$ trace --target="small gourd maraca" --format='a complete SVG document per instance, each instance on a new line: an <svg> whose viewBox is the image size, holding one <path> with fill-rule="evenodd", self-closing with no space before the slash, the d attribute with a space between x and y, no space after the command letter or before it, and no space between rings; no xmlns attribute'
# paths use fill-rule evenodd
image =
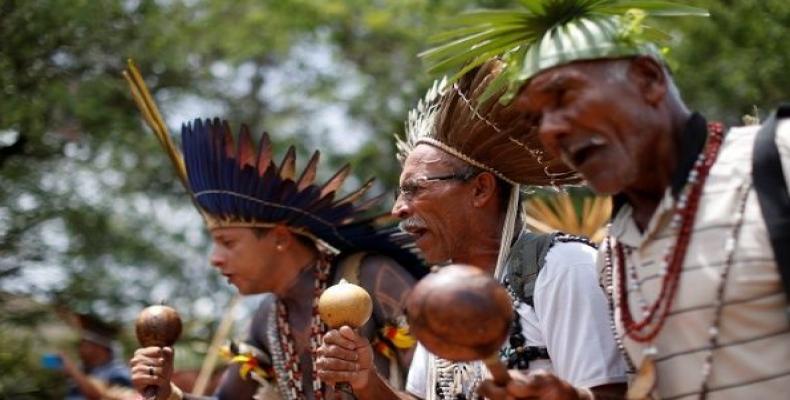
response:
<svg viewBox="0 0 790 400"><path fill-rule="evenodd" d="M366 290L341 278L341 281L325 290L319 298L318 306L319 314L322 320L331 329L337 329L343 326L348 326L354 329L359 328L367 322L372 314L372 300ZM351 386L346 382L338 382L335 386L335 392L337 397L342 392L351 392Z"/></svg>
<svg viewBox="0 0 790 400"><path fill-rule="evenodd" d="M179 314L173 308L162 305L154 305L146 308L141 311L135 323L135 329L138 342L144 347L158 346L159 347L172 346L181 334L182 324ZM157 398L157 388L154 386L150 386L144 389L144 397L148 400Z"/></svg>
<svg viewBox="0 0 790 400"><path fill-rule="evenodd" d="M318 308L321 319L332 329L336 329L342 326L347 325L354 329L358 328L365 324L371 316L372 312L372 301L367 291L359 286L348 282L343 279L339 283L327 288L322 294L319 299Z"/></svg>

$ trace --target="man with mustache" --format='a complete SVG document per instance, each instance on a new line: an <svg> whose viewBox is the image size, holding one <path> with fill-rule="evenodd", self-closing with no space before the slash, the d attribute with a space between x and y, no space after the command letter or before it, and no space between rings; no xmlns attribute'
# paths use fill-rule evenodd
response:
<svg viewBox="0 0 790 400"><path fill-rule="evenodd" d="M403 165L398 194L392 213L402 219L401 228L412 234L428 263L439 264L450 262L477 266L502 281L512 294L516 312L514 326L502 353L510 368L525 371L552 371L565 380L577 396L618 396L625 390L626 368L609 325L609 312L604 296L595 277L594 248L583 239L561 234L540 236L523 229L520 217L520 185L555 185L574 182L575 178L558 160L541 154L532 130L534 119L500 106L495 98L479 101L487 88L500 74L503 64L495 59L469 72L455 85L436 84L409 119L407 139L399 143L399 157ZM485 374L481 363L454 363L438 358L419 345L411 365L405 393L394 393L375 372L366 369L354 360L367 358L371 351L364 339L349 329L326 333L318 362L319 374L326 382L349 380L359 399L417 398L422 399L472 399Z"/></svg>
<svg viewBox="0 0 790 400"><path fill-rule="evenodd" d="M710 123L685 105L654 39L658 37L655 28L642 24L647 15L707 15L706 11L678 5L606 1L593 2L543 0L511 13L479 14L476 24L454 39L463 44L454 51L442 45L439 58L477 64L474 48L500 25L495 21L520 20L506 27L514 39L498 43L509 61L506 82L512 107L530 115L539 115L538 136L546 148L582 174L594 191L615 196L615 210L609 234L599 252L600 278L613 305L617 334L633 363L640 366L628 398L672 398L761 399L786 397L790 381L790 324L787 304L790 293L790 123L790 108L782 108L763 125L725 129L720 123ZM486 381L484 393L492 398L534 398L540 393L534 377L525 376L500 389ZM560 12L556 6L561 5L574 14ZM558 393L566 393L559 380Z"/></svg>

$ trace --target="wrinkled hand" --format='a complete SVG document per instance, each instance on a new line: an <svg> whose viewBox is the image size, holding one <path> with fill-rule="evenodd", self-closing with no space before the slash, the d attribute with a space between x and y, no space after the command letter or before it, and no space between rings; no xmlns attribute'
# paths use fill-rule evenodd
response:
<svg viewBox="0 0 790 400"><path fill-rule="evenodd" d="M321 380L330 384L341 382L348 382L355 391L365 388L369 382L370 374L376 373L373 364L373 350L368 340L358 334L348 326L344 326L339 329L328 331L323 338L323 345L317 349L318 358L316 362L318 376Z"/></svg>
<svg viewBox="0 0 790 400"><path fill-rule="evenodd" d="M146 387L153 386L158 387L158 394L157 399L166 399L170 396L171 390L170 384L173 368L174 353L172 347L147 347L136 350L133 357L130 362L132 377L132 384L137 391L143 394Z"/></svg>
<svg viewBox="0 0 790 400"><path fill-rule="evenodd" d="M509 400L530 399L553 400L579 400L583 399L579 392L573 386L554 375L544 371L538 370L525 375L518 371L509 371L512 378L505 387L498 386L491 380L484 380L480 385L478 389L478 394L488 399L495 400Z"/></svg>

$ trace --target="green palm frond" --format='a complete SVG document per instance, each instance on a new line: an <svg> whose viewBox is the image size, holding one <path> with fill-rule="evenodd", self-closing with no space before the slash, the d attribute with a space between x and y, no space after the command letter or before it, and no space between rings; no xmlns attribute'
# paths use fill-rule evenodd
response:
<svg viewBox="0 0 790 400"><path fill-rule="evenodd" d="M627 0L522 0L523 8L515 10L474 10L459 15L446 22L447 30L433 36L430 41L434 46L420 54L433 74L451 76L450 82L494 56L502 56L507 63L507 70L504 74L512 91L514 83L524 82L533 71L526 67L529 50L539 46L548 34L556 41L562 40L562 35L569 36L568 30L575 27L594 39L604 38L624 42L614 47L613 55L622 55L627 47L636 48L647 43L660 43L668 41L669 35L653 27L642 24L643 17L708 16L708 12L703 9L667 1ZM583 21L590 21L600 27L601 33L587 34ZM601 53L579 51L575 56ZM586 45L574 39L573 47ZM582 41L591 41L586 36ZM489 95L495 92L489 89ZM561 43L556 46L562 48Z"/></svg>

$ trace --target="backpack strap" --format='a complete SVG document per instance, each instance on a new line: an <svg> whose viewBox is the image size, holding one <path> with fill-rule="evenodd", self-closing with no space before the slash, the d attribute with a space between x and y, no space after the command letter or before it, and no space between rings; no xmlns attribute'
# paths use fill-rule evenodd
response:
<svg viewBox="0 0 790 400"><path fill-rule="evenodd" d="M542 234L525 231L519 237L508 259L505 277L505 282L512 292L514 296L532 307L534 303L533 295L538 274L545 264L545 258L554 240L558 233L552 233Z"/></svg>
<svg viewBox="0 0 790 400"><path fill-rule="evenodd" d="M753 182L766 226L787 300L790 304L790 197L786 181L783 174L781 161L776 142L777 125L780 119L790 117L790 104L783 104L777 110L762 126L757 134L754 145L752 165ZM790 320L790 305L785 310L787 316Z"/></svg>
<svg viewBox="0 0 790 400"><path fill-rule="evenodd" d="M523 302L534 308L534 291L538 276L545 264L546 255L555 243L577 241L593 246L587 239L558 232L540 234L526 231L521 233L513 247L507 261L504 284L510 291L516 302ZM531 361L538 359L551 359L547 349L543 346L527 346L518 314L514 309L514 322L510 329L508 341L500 353L501 358L505 361L509 369L528 370Z"/></svg>

